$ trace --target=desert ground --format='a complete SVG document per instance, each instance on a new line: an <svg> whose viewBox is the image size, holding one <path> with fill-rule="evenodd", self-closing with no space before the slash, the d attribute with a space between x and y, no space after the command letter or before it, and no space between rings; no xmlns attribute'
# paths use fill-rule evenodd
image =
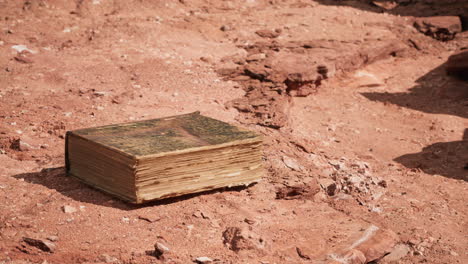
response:
<svg viewBox="0 0 468 264"><path fill-rule="evenodd" d="M451 56L468 49L468 2L464 0L333 1L321 0L250 0L228 1L204 0L155 1L145 0L0 0L0 264L61 263L253 263L263 264L302 263L461 263L468 263L468 83L450 72ZM263 136L265 172L261 182L252 186L217 190L138 205L129 204L92 188L65 174L64 165L64 138L66 131L82 128L195 112L255 131ZM467 69L468 58L458 62Z"/></svg>

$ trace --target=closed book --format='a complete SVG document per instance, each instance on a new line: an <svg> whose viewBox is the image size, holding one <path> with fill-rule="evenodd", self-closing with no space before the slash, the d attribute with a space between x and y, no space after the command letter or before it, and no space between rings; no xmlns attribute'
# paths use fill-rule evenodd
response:
<svg viewBox="0 0 468 264"><path fill-rule="evenodd" d="M188 114L149 120L68 131L66 135L66 167L67 173L94 187L130 202L137 203L228 187L246 185L259 181L262 176L262 139L258 134L244 129L200 114L196 112Z"/></svg>

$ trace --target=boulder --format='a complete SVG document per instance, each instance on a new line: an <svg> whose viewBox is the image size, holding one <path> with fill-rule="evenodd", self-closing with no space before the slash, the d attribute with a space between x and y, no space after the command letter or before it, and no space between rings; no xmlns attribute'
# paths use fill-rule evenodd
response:
<svg viewBox="0 0 468 264"><path fill-rule="evenodd" d="M446 69L447 73L450 75L456 76L460 78L468 81L468 50L467 50L456 53L448 58Z"/></svg>
<svg viewBox="0 0 468 264"><path fill-rule="evenodd" d="M432 17L417 18L414 23L414 27L419 31L424 34L438 40L445 41L454 39L456 34L462 32L462 26L460 18L457 16L436 16Z"/></svg>

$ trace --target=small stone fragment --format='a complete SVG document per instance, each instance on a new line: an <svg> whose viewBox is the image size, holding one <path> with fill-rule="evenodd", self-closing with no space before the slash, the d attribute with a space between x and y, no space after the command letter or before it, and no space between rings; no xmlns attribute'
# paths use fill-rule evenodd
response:
<svg viewBox="0 0 468 264"><path fill-rule="evenodd" d="M250 225L252 225L256 223L257 222L253 219L249 218L245 218L244 221L245 222Z"/></svg>
<svg viewBox="0 0 468 264"><path fill-rule="evenodd" d="M161 218L155 215L147 214L143 215L139 215L138 218L138 219L146 221L152 223L159 221Z"/></svg>
<svg viewBox="0 0 468 264"><path fill-rule="evenodd" d="M200 57L200 60L207 63L211 63L214 61L209 57Z"/></svg>
<svg viewBox="0 0 468 264"><path fill-rule="evenodd" d="M46 238L48 239L48 240L52 242L55 242L59 240L58 236L50 236Z"/></svg>
<svg viewBox="0 0 468 264"><path fill-rule="evenodd" d="M35 247L45 252L49 252L52 253L55 251L56 247L56 246L54 243L40 239L29 238L27 237L23 237L23 241L27 244L31 246Z"/></svg>
<svg viewBox="0 0 468 264"><path fill-rule="evenodd" d="M276 199L283 199L287 200L296 199L313 199L313 198L316 194L320 192L320 188L315 180L314 180L307 183L302 184L293 186L285 186L281 188L279 188L276 192Z"/></svg>
<svg viewBox="0 0 468 264"><path fill-rule="evenodd" d="M14 45L10 47L15 50L19 53L20 53L24 51L26 51L32 53L36 53L36 52L30 49L25 45Z"/></svg>
<svg viewBox="0 0 468 264"><path fill-rule="evenodd" d="M372 1L373 4L377 6L386 10L391 10L398 6L398 3L394 1L384 1L380 0L382 1Z"/></svg>
<svg viewBox="0 0 468 264"><path fill-rule="evenodd" d="M207 263L211 263L214 261L211 258L207 257L197 257L195 260L196 263L204 264Z"/></svg>
<svg viewBox="0 0 468 264"><path fill-rule="evenodd" d="M77 212L77 209L74 207L67 205L66 205L62 207L63 212L66 213L73 213Z"/></svg>
<svg viewBox="0 0 468 264"><path fill-rule="evenodd" d="M25 64L29 64L33 63L33 61L29 56L30 53L28 52L22 51L24 52L18 53L18 55L13 58L18 62Z"/></svg>
<svg viewBox="0 0 468 264"><path fill-rule="evenodd" d="M107 254L102 254L100 257L101 260L106 263L117 263L120 261L115 257L111 256Z"/></svg>
<svg viewBox="0 0 468 264"><path fill-rule="evenodd" d="M266 57L267 56L263 53L256 53L258 54L253 54L246 57L246 61L248 62L264 60Z"/></svg>
<svg viewBox="0 0 468 264"><path fill-rule="evenodd" d="M318 181L320 185L325 191L328 194L326 195L332 196L336 194L337 192L337 184L332 179L328 178L320 178L322 179L318 179Z"/></svg>
<svg viewBox="0 0 468 264"><path fill-rule="evenodd" d="M282 31L281 29L270 30L264 29L266 30L259 30L255 32L257 35L263 38L276 38L280 35Z"/></svg>
<svg viewBox="0 0 468 264"><path fill-rule="evenodd" d="M29 151L35 148L23 140L19 138L16 139L13 139L11 142L10 148L15 150L22 151Z"/></svg>
<svg viewBox="0 0 468 264"><path fill-rule="evenodd" d="M287 156L283 156L282 158L285 165L289 168L295 171L302 171L303 167L299 164L298 163L296 159Z"/></svg>
<svg viewBox="0 0 468 264"><path fill-rule="evenodd" d="M170 249L166 246L159 242L156 242L154 246L155 248L155 255L157 258L161 258L163 255L164 254L170 251Z"/></svg>
<svg viewBox="0 0 468 264"><path fill-rule="evenodd" d="M224 31L229 31L233 29L228 25L224 25L220 27L220 30L226 32Z"/></svg>
<svg viewBox="0 0 468 264"><path fill-rule="evenodd" d="M237 252L243 250L249 250L254 249L263 248L265 241L252 232L248 230L235 227L229 227L223 232L223 236L224 244L230 249Z"/></svg>
<svg viewBox="0 0 468 264"><path fill-rule="evenodd" d="M395 247L391 252L382 259L385 262L396 262L400 260L402 258L409 254L410 250L410 247L407 245L403 244L399 244L395 246Z"/></svg>

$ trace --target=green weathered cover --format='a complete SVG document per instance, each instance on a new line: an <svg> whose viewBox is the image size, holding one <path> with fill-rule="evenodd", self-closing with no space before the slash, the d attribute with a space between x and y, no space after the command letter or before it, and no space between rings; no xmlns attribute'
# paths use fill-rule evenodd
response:
<svg viewBox="0 0 468 264"><path fill-rule="evenodd" d="M221 144L229 142L257 137L258 135L253 132L240 129L237 127L221 121L201 115L197 112L188 114L170 117L127 123L75 130L72 133L103 145L117 149L125 153L135 156L142 156L190 148Z"/></svg>

